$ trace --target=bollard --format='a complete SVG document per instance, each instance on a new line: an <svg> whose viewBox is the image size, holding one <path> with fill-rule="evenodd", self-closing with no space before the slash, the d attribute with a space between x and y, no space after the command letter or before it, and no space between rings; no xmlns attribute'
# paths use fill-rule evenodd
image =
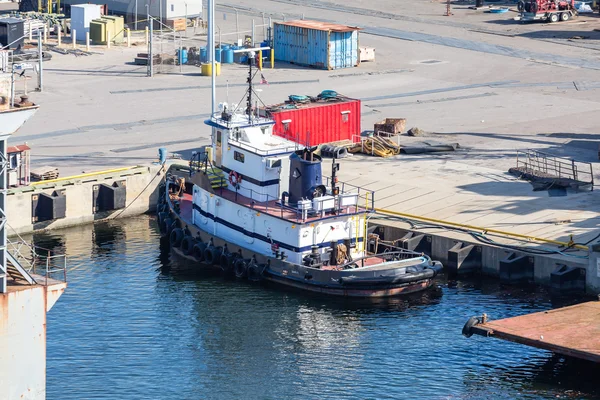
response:
<svg viewBox="0 0 600 400"><path fill-rule="evenodd" d="M44 26L43 31L43 43L46 44L47 42L47 34L48 34L47 30L47 26Z"/></svg>
<svg viewBox="0 0 600 400"><path fill-rule="evenodd" d="M90 31L86 32L86 51L90 52L90 34L89 32Z"/></svg>
<svg viewBox="0 0 600 400"><path fill-rule="evenodd" d="M111 47L112 32L109 28L107 31L107 49L110 49Z"/></svg>
<svg viewBox="0 0 600 400"><path fill-rule="evenodd" d="M72 45L73 49L76 49L76 30L72 29L71 31L72 41Z"/></svg>
<svg viewBox="0 0 600 400"><path fill-rule="evenodd" d="M31 21L28 22L29 36L29 41L32 41L33 40L32 23Z"/></svg>
<svg viewBox="0 0 600 400"><path fill-rule="evenodd" d="M61 44L61 29L60 25L57 25L57 44L60 48Z"/></svg>
<svg viewBox="0 0 600 400"><path fill-rule="evenodd" d="M130 46L131 48L131 38L130 29L128 28L126 28L127 44L128 49Z"/></svg>
<svg viewBox="0 0 600 400"><path fill-rule="evenodd" d="M270 51L270 55L271 69L275 68L274 67L274 60L275 62L274 50L272 47Z"/></svg>
<svg viewBox="0 0 600 400"><path fill-rule="evenodd" d="M146 26L145 29L145 45L147 48L149 41L149 33L148 26Z"/></svg>
<svg viewBox="0 0 600 400"><path fill-rule="evenodd" d="M259 70L262 70L263 65L262 50L259 50L258 53L258 66Z"/></svg>

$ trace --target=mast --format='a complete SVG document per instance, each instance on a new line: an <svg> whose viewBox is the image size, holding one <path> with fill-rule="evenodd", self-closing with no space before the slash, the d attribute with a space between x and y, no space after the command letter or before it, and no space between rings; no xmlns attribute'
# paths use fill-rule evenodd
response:
<svg viewBox="0 0 600 400"><path fill-rule="evenodd" d="M248 57L248 61L249 69L247 81L249 87L248 88L247 102L246 113L247 114L249 123L252 123L252 68L252 64L253 58L252 56L253 52L249 52Z"/></svg>
<svg viewBox="0 0 600 400"><path fill-rule="evenodd" d="M214 0L208 0L208 38L209 54L209 58L211 65L211 120L215 112L216 94L215 78L216 74L215 51L215 39L214 16Z"/></svg>

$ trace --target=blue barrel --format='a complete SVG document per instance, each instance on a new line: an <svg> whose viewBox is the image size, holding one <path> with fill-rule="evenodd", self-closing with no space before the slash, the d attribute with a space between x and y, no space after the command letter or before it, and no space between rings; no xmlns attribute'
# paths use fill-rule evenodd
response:
<svg viewBox="0 0 600 400"><path fill-rule="evenodd" d="M222 45L221 48L224 53L226 51L232 46L228 45Z"/></svg>
<svg viewBox="0 0 600 400"><path fill-rule="evenodd" d="M201 63L206 63L208 58L207 55L207 48L205 47L201 47L200 50L200 57Z"/></svg>
<svg viewBox="0 0 600 400"><path fill-rule="evenodd" d="M165 147L161 147L160 149L159 147L159 160L160 164L165 164L167 157L167 150Z"/></svg>
<svg viewBox="0 0 600 400"><path fill-rule="evenodd" d="M234 61L234 53L233 49L228 48L224 53L224 57L222 62L228 64L232 64Z"/></svg>
<svg viewBox="0 0 600 400"><path fill-rule="evenodd" d="M177 57L180 65L185 64L187 64L188 58L188 53L187 49L178 50L180 49L177 50Z"/></svg>
<svg viewBox="0 0 600 400"><path fill-rule="evenodd" d="M215 48L215 62L221 62L221 48Z"/></svg>

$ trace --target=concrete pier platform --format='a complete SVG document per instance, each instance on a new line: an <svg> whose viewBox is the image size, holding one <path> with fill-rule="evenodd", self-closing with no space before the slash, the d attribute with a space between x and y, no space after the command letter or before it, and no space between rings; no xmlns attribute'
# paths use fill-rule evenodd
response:
<svg viewBox="0 0 600 400"><path fill-rule="evenodd" d="M547 350L563 355L596 362L600 362L600 301L593 301L567 307L515 317L493 321L489 321L485 318L471 319L465 326L463 333L467 336L475 334L487 337L492 337Z"/></svg>

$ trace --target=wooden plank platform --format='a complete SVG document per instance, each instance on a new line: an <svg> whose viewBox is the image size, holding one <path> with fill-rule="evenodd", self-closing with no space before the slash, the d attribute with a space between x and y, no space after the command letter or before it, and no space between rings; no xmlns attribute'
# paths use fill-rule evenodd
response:
<svg viewBox="0 0 600 400"><path fill-rule="evenodd" d="M482 323L472 326L471 333L489 337L494 337L550 351L564 355L600 363L600 301L593 301L572 306L515 317L493 321L485 321L484 317Z"/></svg>

